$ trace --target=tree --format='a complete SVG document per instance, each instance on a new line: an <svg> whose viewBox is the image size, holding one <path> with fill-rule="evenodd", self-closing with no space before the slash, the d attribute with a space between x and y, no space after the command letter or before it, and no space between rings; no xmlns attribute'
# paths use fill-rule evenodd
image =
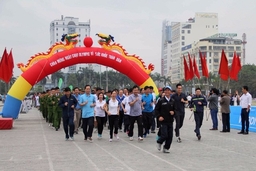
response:
<svg viewBox="0 0 256 171"><path fill-rule="evenodd" d="M164 84L164 86L167 86L167 84L171 85L172 84L171 81L170 77L163 76L162 75L161 80Z"/></svg>
<svg viewBox="0 0 256 171"><path fill-rule="evenodd" d="M70 73L72 74L68 74L67 79L67 86L73 85L71 86L75 87L78 86L78 82L76 76L76 74L74 73Z"/></svg>
<svg viewBox="0 0 256 171"><path fill-rule="evenodd" d="M150 76L152 77L152 78L155 83L156 81L157 87L159 87L159 84L163 81L162 78L161 74L156 72Z"/></svg>
<svg viewBox="0 0 256 171"><path fill-rule="evenodd" d="M51 75L52 83L54 84L58 84L59 79L62 78L64 81L64 73L60 70L56 72Z"/></svg>

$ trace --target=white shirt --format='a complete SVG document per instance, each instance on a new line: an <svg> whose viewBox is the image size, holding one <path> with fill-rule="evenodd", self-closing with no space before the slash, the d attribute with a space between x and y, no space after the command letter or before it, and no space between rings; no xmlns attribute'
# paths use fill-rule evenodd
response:
<svg viewBox="0 0 256 171"><path fill-rule="evenodd" d="M248 108L248 106L251 106L252 101L252 97L250 93L248 91L247 93L242 95L240 98L240 104L241 108Z"/></svg>
<svg viewBox="0 0 256 171"><path fill-rule="evenodd" d="M126 112L123 114L129 115L130 113L130 106L128 102L129 98L129 96L126 96L122 102L125 106L125 108Z"/></svg>
<svg viewBox="0 0 256 171"><path fill-rule="evenodd" d="M108 105L108 109L110 110L108 110L111 115L117 115L118 111L118 108L119 104L117 100L115 100L109 99Z"/></svg>
<svg viewBox="0 0 256 171"><path fill-rule="evenodd" d="M153 101L156 102L156 96L154 92L152 93L153 99ZM155 103L153 103L153 111L155 108Z"/></svg>
<svg viewBox="0 0 256 171"><path fill-rule="evenodd" d="M96 105L94 109L95 109L95 116L101 117L105 117L105 110L103 108L104 104L105 106L106 101L104 100L100 102L98 99L96 102Z"/></svg>
<svg viewBox="0 0 256 171"><path fill-rule="evenodd" d="M187 100L190 101L191 101L192 97L189 95L188 97L187 95Z"/></svg>

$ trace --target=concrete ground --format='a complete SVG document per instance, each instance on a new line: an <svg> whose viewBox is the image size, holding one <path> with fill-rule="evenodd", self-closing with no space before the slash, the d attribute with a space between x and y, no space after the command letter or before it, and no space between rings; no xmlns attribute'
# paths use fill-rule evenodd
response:
<svg viewBox="0 0 256 171"><path fill-rule="evenodd" d="M181 131L182 143L178 143L174 140L169 154L165 154L156 150L155 134L151 134L142 142L138 142L137 139L130 141L124 132L119 133L120 141L108 142L108 130L104 129L103 139L98 140L95 132L93 136L93 143L85 142L81 131L75 137L75 141L64 141L64 133L62 128L58 131L51 129L36 109L32 109L26 114L20 114L19 119L14 122L14 128L11 130L0 130L0 171L68 171L72 170L81 171L95 171L93 170L101 171L105 170L122 171L130 170L131 171L162 171L166 170L175 171L242 171L240 170L252 171L256 171L256 148L255 144L256 140L256 133L251 133L248 135L238 135L236 130L231 130L231 133L221 133L218 131L208 131L211 126L211 120L207 121L204 119L202 130L202 140L199 142L196 138L194 132L194 124L193 117L189 120L191 112L187 110L186 115L185 124ZM220 123L219 129L222 127Z"/></svg>

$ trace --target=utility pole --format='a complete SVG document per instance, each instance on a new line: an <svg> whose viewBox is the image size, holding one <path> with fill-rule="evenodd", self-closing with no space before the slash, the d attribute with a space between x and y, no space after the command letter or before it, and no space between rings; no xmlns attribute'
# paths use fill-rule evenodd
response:
<svg viewBox="0 0 256 171"><path fill-rule="evenodd" d="M108 91L108 67L106 67L106 91Z"/></svg>

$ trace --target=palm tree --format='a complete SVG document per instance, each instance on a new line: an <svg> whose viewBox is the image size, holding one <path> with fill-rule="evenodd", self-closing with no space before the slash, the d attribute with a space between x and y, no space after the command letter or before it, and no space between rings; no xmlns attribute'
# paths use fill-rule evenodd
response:
<svg viewBox="0 0 256 171"><path fill-rule="evenodd" d="M162 75L161 80L164 84L164 86L167 86L167 84L171 85L172 84L171 81L170 77L166 76L168 77L164 76L163 76Z"/></svg>
<svg viewBox="0 0 256 171"><path fill-rule="evenodd" d="M162 81L162 77L161 74L156 72L157 73L152 74L151 76L153 80L153 81L157 83L157 87L159 87L159 85Z"/></svg>

